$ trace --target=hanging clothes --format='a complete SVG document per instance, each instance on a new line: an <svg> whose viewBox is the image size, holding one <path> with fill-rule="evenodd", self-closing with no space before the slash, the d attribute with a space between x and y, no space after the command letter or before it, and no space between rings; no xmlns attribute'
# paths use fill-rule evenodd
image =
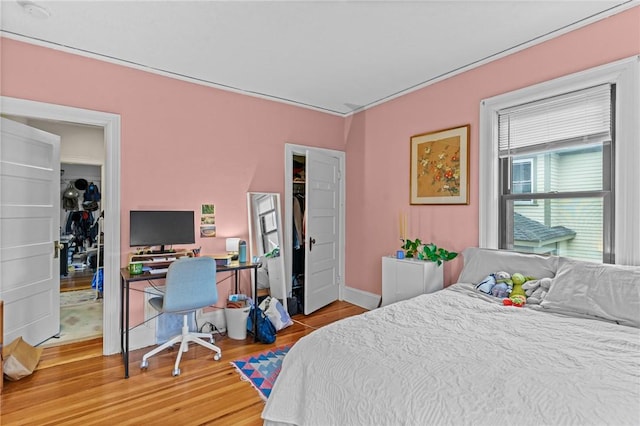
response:
<svg viewBox="0 0 640 426"><path fill-rule="evenodd" d="M299 194L293 196L293 212L294 234L294 248L297 249L303 245L304 241L303 224L303 220L304 198ZM301 204L300 198L302 198L302 202Z"/></svg>
<svg viewBox="0 0 640 426"><path fill-rule="evenodd" d="M89 211L73 211L68 214L65 229L65 233L73 235L78 246L82 246L85 240L88 240L89 244L92 244L97 234L97 227L93 228L94 221L92 213Z"/></svg>
<svg viewBox="0 0 640 426"><path fill-rule="evenodd" d="M292 267L292 271L294 275L304 274L305 251L304 247L305 237L305 214L304 210L305 202L303 194L295 194L293 198L293 246Z"/></svg>

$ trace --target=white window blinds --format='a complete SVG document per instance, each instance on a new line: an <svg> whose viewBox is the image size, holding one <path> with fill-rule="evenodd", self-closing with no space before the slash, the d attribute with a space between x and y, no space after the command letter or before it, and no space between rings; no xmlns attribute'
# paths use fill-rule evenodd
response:
<svg viewBox="0 0 640 426"><path fill-rule="evenodd" d="M549 149L551 145L566 145L600 143L610 140L611 118L611 85L606 84L505 109L498 112L499 139L499 154L502 158L513 155Z"/></svg>

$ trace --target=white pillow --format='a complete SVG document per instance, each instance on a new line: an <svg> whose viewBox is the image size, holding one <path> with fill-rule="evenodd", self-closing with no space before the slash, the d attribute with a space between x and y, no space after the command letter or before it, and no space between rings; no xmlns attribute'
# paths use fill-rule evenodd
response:
<svg viewBox="0 0 640 426"><path fill-rule="evenodd" d="M464 265L457 282L466 283L472 283L476 284L480 282L490 274L500 271L505 271L511 274L518 272L526 276L531 276L537 279L546 278L553 278L557 269L558 257L552 256L547 256L503 250L470 247L463 250Z"/></svg>
<svg viewBox="0 0 640 426"><path fill-rule="evenodd" d="M557 274L545 299L541 302L541 306L546 309L564 313L574 313L593 316L640 328L640 267L636 267L604 264L561 258Z"/></svg>

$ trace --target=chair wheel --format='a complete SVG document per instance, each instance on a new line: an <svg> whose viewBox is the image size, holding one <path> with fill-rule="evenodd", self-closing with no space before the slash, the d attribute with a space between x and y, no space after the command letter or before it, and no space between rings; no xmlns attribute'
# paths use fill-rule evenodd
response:
<svg viewBox="0 0 640 426"><path fill-rule="evenodd" d="M149 360L143 360L140 365L140 368L143 369L147 369L149 364L148 361Z"/></svg>
<svg viewBox="0 0 640 426"><path fill-rule="evenodd" d="M214 356L214 360L216 360L217 361L221 359L221 355L220 353L216 353Z"/></svg>
<svg viewBox="0 0 640 426"><path fill-rule="evenodd" d="M175 377L180 375L181 371L179 368L172 370L172 376L174 376Z"/></svg>

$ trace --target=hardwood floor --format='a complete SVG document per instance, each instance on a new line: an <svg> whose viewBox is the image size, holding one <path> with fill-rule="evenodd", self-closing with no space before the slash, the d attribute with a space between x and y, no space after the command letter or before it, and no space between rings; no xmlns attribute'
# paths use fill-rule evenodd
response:
<svg viewBox="0 0 640 426"><path fill-rule="evenodd" d="M262 425L260 417L264 404L257 392L248 382L242 381L230 362L241 357L295 342L315 329L343 318L362 313L365 309L339 300L309 316L296 315L294 325L280 331L274 344L268 345L253 342L251 337L243 341L216 336L216 343L222 350L222 360L214 361L211 352L201 346L192 346L183 356L180 366L182 373L177 377L171 377L176 351L167 351L150 358L148 370L139 370L140 359L149 348L132 351L130 355L130 379L123 379L124 371L120 355L102 356L102 339L45 349L37 370L30 376L16 382L5 381L0 401L0 425L115 425L166 425Z"/></svg>
<svg viewBox="0 0 640 426"><path fill-rule="evenodd" d="M92 282L94 271L90 270L84 271L74 271L68 272L68 275L60 278L60 291L62 292L88 289L92 289Z"/></svg>

